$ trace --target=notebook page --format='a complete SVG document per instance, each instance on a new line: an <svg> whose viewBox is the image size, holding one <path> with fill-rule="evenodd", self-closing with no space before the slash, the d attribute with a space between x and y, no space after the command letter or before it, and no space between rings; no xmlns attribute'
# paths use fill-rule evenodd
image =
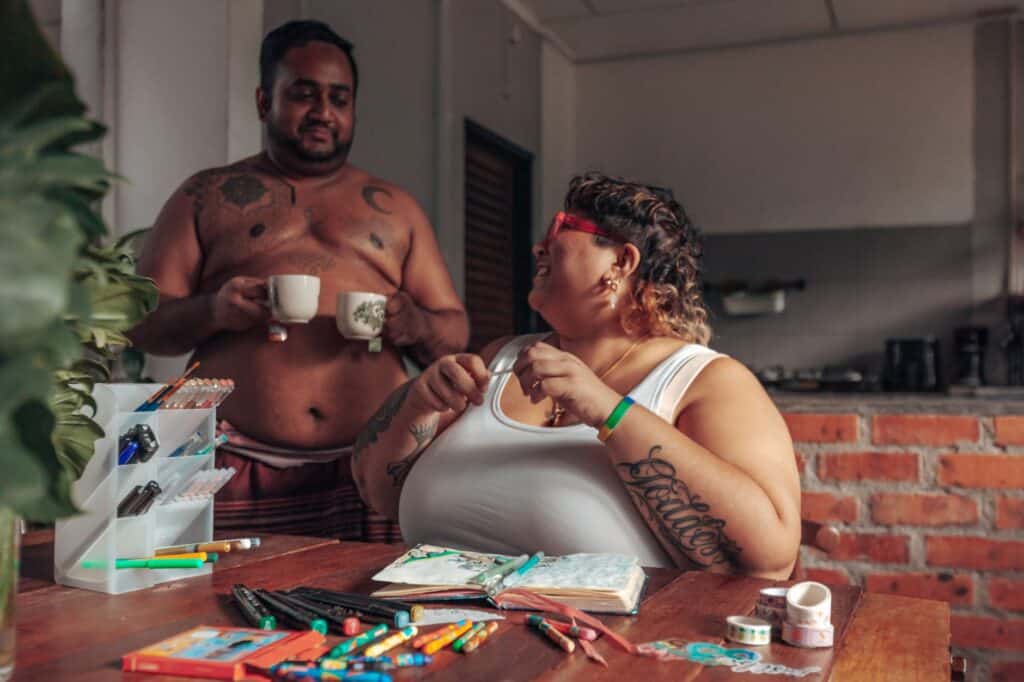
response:
<svg viewBox="0 0 1024 682"><path fill-rule="evenodd" d="M634 556L614 554L573 554L556 557L545 557L535 566L522 575L512 574L503 581L503 588L517 587L538 590L560 589L578 591L618 591L626 589L639 567L639 559Z"/></svg>
<svg viewBox="0 0 1024 682"><path fill-rule="evenodd" d="M471 578L495 565L498 558L512 558L499 555L472 552L424 544L420 544L399 557L395 561L373 576L373 580L384 582L431 586L468 586Z"/></svg>

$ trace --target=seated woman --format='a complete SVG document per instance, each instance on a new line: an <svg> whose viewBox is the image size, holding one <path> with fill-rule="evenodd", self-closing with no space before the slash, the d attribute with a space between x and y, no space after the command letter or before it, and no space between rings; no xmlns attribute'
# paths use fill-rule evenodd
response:
<svg viewBox="0 0 1024 682"><path fill-rule="evenodd" d="M741 363L706 348L710 333L701 296L698 234L677 202L663 199L644 186L590 173L575 179L544 240L533 248L538 264L528 302L555 331L494 342L479 355L459 354L441 358L390 396L359 437L352 460L355 480L366 503L399 522L405 541L512 554L528 553L618 552L638 556L644 565L708 569L775 578L789 577L800 543L800 488L794 453L786 425L755 377Z"/></svg>

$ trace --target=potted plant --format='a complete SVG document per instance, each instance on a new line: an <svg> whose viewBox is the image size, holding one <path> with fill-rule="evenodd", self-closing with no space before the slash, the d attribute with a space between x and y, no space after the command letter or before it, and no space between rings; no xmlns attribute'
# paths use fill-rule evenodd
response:
<svg viewBox="0 0 1024 682"><path fill-rule="evenodd" d="M103 126L84 117L85 108L75 94L72 76L42 35L25 0L0 0L0 22L6 34L0 45L0 244L0 375L0 593L0 680L13 665L13 607L17 566L17 518L46 523L77 512L70 491L93 451L93 442L104 433L91 416L96 407L90 394L94 381L108 379L111 359L129 343L124 334L156 305L157 291L151 280L135 276L129 236L110 245L108 231L96 208L113 178L98 159L72 151L76 145L97 140L106 132Z"/></svg>

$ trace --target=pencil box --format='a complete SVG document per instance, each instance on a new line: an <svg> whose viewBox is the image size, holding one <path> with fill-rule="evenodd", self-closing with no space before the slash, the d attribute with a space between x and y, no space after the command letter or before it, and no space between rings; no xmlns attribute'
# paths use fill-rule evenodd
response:
<svg viewBox="0 0 1024 682"><path fill-rule="evenodd" d="M266 668L285 660L315 656L319 654L325 639L320 633L313 631L284 631L201 625L144 648L125 654L122 658L122 670L128 672L156 673L209 679L242 681L262 678L247 672L247 666Z"/></svg>

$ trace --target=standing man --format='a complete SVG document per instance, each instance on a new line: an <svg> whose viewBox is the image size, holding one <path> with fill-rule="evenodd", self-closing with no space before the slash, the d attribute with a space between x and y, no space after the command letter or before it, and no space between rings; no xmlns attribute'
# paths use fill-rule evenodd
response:
<svg viewBox="0 0 1024 682"><path fill-rule="evenodd" d="M466 347L469 323L443 262L430 224L417 203L404 190L347 163L354 132L358 72L351 45L321 22L296 20L267 34L260 50L261 82L255 98L267 139L266 151L228 166L201 171L186 181L165 203L140 257L139 272L156 280L161 295L159 307L130 335L138 347L153 354L174 355L189 352L202 363L197 376L234 378L237 390L219 409L229 441L217 451L217 466L234 466L239 471L217 497L215 524L219 531L309 534L378 541L400 541L398 527L364 508L350 474L350 444L383 400L407 379L401 356L403 350L423 364ZM277 274L309 274L321 278L318 315L307 324L290 326L285 343L269 342L266 277ZM371 354L365 341L346 341L335 327L335 299L341 291L371 291L388 295L383 351Z"/></svg>

